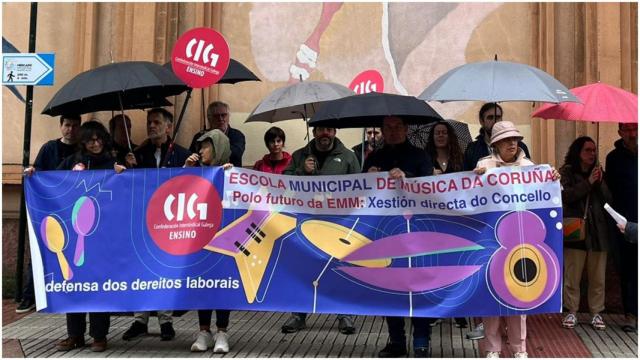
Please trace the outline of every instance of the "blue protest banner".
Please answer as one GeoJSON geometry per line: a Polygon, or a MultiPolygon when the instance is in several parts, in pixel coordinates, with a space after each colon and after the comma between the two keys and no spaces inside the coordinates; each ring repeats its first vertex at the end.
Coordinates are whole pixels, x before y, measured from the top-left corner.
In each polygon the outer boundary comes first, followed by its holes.
{"type": "Polygon", "coordinates": [[[469,172],[396,181],[388,178],[388,173],[305,177],[274,175],[236,168],[134,169],[117,175],[111,170],[39,172],[26,180],[25,187],[38,308],[49,312],[122,311],[223,308],[232,309],[436,317],[529,314],[561,311],[562,218],[559,182],[553,181],[551,167],[545,166],[493,169],[481,176],[469,172]]]}

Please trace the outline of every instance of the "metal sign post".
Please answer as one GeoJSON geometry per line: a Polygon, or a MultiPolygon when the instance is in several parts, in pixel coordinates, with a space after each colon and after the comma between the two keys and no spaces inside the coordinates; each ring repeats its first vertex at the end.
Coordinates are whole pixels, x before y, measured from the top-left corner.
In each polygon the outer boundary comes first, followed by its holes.
{"type": "MultiPolygon", "coordinates": [[[[26,235],[26,207],[24,193],[24,180],[22,183],[19,224],[17,261],[16,268],[16,293],[15,300],[18,301],[22,300],[24,267],[24,258],[26,235]]],[[[33,100],[33,85],[28,85],[26,90],[25,115],[25,122],[23,146],[23,159],[22,164],[24,169],[29,166],[30,154],[30,146],[33,100]]],[[[29,53],[35,52],[36,42],[37,12],[37,3],[32,1],[30,12],[29,47],[29,53]]]]}

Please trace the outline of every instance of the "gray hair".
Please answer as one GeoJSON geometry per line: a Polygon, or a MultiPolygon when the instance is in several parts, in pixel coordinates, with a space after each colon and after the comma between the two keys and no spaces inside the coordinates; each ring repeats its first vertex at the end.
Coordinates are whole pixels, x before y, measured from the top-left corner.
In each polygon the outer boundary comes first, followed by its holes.
{"type": "Polygon", "coordinates": [[[206,114],[208,119],[212,113],[213,109],[217,107],[225,107],[228,113],[230,110],[230,108],[228,104],[224,102],[220,101],[213,101],[213,102],[209,104],[206,114]]]}

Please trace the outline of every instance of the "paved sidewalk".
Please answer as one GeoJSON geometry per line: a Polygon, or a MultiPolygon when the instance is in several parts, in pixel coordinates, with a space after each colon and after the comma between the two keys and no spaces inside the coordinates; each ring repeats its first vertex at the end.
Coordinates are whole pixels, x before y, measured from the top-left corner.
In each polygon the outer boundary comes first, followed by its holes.
{"type": "MultiPolygon", "coordinates": [[[[189,348],[197,333],[198,325],[196,312],[192,311],[173,320],[178,337],[170,342],[160,342],[158,322],[153,317],[149,324],[150,335],[128,342],[121,339],[123,332],[127,330],[133,319],[127,316],[112,316],[108,350],[103,353],[91,353],[88,347],[64,353],[55,351],[55,344],[66,336],[65,315],[33,313],[10,324],[3,326],[3,357],[245,357],[376,357],[378,351],[386,344],[388,336],[386,325],[382,317],[358,316],[356,320],[357,333],[350,335],[341,335],[337,330],[338,323],[335,315],[311,315],[307,322],[307,329],[295,334],[281,334],[280,327],[289,315],[275,312],[232,312],[229,330],[231,350],[227,355],[214,354],[210,351],[203,353],[190,353],[189,348]]],[[[560,314],[546,314],[528,317],[528,350],[531,357],[563,357],[567,358],[604,357],[638,357],[637,333],[624,333],[620,328],[622,315],[604,315],[609,327],[605,332],[597,332],[588,325],[588,315],[580,314],[581,324],[574,330],[563,329],[559,326],[560,314]]],[[[432,329],[432,357],[449,357],[458,358],[479,357],[480,350],[477,342],[467,340],[464,336],[468,329],[458,329],[447,319],[432,329]]],[[[88,343],[92,340],[87,336],[88,343]]]]}

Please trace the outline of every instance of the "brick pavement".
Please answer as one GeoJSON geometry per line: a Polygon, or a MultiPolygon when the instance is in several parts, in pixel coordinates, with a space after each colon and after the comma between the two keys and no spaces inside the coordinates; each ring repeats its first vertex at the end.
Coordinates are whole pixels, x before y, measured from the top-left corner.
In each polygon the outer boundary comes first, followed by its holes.
{"type": "MultiPolygon", "coordinates": [[[[287,314],[282,313],[237,311],[232,314],[230,329],[231,351],[222,357],[374,357],[387,340],[388,334],[383,319],[378,316],[358,316],[356,322],[357,334],[347,336],[338,333],[336,315],[311,315],[307,322],[308,328],[296,334],[282,334],[279,329],[287,314]]],[[[191,353],[188,349],[197,332],[197,317],[194,311],[174,319],[177,336],[172,342],[160,342],[158,322],[152,319],[149,324],[151,335],[129,342],[121,340],[122,333],[130,326],[132,320],[131,316],[113,316],[107,352],[100,354],[91,353],[88,348],[62,353],[55,351],[55,344],[66,336],[65,320],[62,314],[33,313],[14,316],[15,322],[6,325],[16,305],[6,301],[3,304],[3,314],[9,315],[3,321],[3,357],[10,357],[154,357],[221,357],[210,353],[191,353]]],[[[638,333],[624,333],[620,328],[623,317],[618,314],[604,314],[605,321],[609,324],[607,331],[595,331],[588,324],[589,314],[579,314],[580,325],[571,331],[560,327],[561,314],[530,315],[528,322],[528,351],[532,357],[586,358],[593,357],[638,357],[638,333]]],[[[455,358],[478,357],[481,353],[477,342],[466,340],[464,336],[467,330],[455,328],[448,319],[433,328],[432,343],[432,357],[451,357],[455,358]]],[[[87,335],[86,339],[90,344],[91,340],[87,335]]],[[[506,357],[510,354],[506,352],[502,355],[506,357]]]]}

